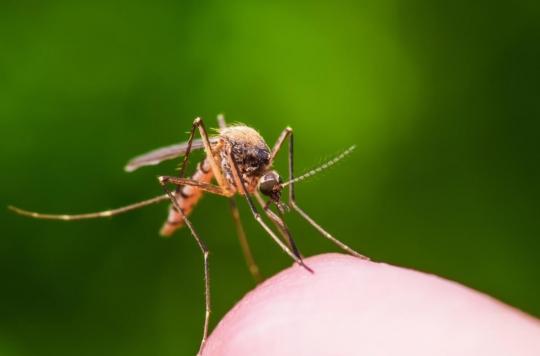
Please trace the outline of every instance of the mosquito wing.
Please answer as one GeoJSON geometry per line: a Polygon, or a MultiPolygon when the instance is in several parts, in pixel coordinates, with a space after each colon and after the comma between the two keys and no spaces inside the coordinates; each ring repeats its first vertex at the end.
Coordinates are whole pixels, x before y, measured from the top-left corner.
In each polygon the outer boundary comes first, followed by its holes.
{"type": "MultiPolygon", "coordinates": [[[[173,159],[182,155],[186,152],[188,145],[187,141],[183,143],[176,144],[156,149],[136,157],[129,161],[124,169],[128,172],[132,172],[141,167],[146,166],[157,165],[163,161],[173,159]]],[[[194,139],[192,142],[191,149],[195,150],[204,148],[203,141],[200,139],[194,139]]],[[[210,141],[212,145],[216,140],[211,138],[210,141]]]]}

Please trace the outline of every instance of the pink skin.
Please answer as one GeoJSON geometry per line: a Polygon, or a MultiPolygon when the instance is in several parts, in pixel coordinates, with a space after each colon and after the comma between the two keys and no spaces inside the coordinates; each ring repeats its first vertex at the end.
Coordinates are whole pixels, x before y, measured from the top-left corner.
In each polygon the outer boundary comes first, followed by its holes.
{"type": "Polygon", "coordinates": [[[271,278],[246,295],[220,322],[208,340],[203,355],[216,356],[278,356],[416,355],[540,355],[540,321],[490,297],[456,283],[433,275],[380,263],[368,262],[349,256],[337,254],[326,254],[308,258],[306,262],[316,273],[310,274],[298,266],[291,267],[271,278]]]}

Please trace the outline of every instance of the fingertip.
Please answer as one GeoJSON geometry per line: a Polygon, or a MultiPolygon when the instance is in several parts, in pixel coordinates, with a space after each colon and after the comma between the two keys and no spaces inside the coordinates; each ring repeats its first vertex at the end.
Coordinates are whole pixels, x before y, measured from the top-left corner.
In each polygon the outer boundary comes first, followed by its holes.
{"type": "Polygon", "coordinates": [[[469,355],[514,353],[519,350],[532,355],[531,350],[540,354],[540,327],[538,321],[485,295],[458,284],[433,275],[380,263],[372,262],[341,254],[323,254],[306,259],[305,263],[315,271],[312,275],[300,266],[295,265],[277,274],[246,295],[220,322],[210,337],[204,351],[204,355],[282,355],[358,355],[361,350],[363,354],[373,355],[398,353],[402,354],[429,355],[436,354],[443,348],[453,354],[469,355]]]}

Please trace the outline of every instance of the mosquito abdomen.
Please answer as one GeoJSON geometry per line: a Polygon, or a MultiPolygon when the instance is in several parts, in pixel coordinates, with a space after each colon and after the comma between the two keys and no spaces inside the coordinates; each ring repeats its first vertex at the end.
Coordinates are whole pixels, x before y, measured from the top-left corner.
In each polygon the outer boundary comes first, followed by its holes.
{"type": "MultiPolygon", "coordinates": [[[[184,215],[188,216],[203,195],[203,191],[195,186],[190,186],[186,185],[181,187],[179,191],[173,193],[177,200],[179,207],[183,210],[184,215]]],[[[160,230],[160,235],[167,237],[171,236],[175,231],[184,225],[184,220],[181,214],[176,211],[172,205],[169,208],[168,218],[160,230]]],[[[210,183],[212,179],[213,175],[210,164],[207,159],[206,159],[198,164],[196,172],[193,174],[192,179],[203,183],[210,183]]]]}

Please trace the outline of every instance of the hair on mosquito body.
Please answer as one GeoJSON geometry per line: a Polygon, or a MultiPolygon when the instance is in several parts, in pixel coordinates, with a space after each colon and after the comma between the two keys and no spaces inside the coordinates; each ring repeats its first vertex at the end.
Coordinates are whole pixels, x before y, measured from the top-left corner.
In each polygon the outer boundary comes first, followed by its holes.
{"type": "Polygon", "coordinates": [[[92,213],[76,214],[46,214],[33,212],[10,206],[11,211],[31,218],[68,221],[110,217],[164,201],[169,201],[168,215],[160,231],[162,236],[170,236],[181,227],[186,226],[200,249],[203,257],[205,300],[205,315],[201,342],[199,348],[199,355],[202,351],[208,334],[210,310],[210,274],[208,264],[209,249],[191,222],[189,216],[204,193],[225,197],[229,200],[231,213],[242,251],[249,271],[257,282],[261,281],[262,277],[249,246],[236,201],[236,195],[244,198],[254,219],[273,241],[295,262],[309,273],[313,273],[312,269],[303,262],[303,258],[284,219],[284,214],[289,210],[297,213],[325,238],[346,252],[359,258],[368,259],[332,235],[320,225],[298,205],[294,189],[296,183],[306,180],[333,166],[348,155],[355,149],[354,145],[334,157],[296,177],[294,175],[294,144],[292,128],[288,127],[283,130],[271,148],[258,131],[244,124],[226,125],[223,115],[218,115],[219,127],[213,136],[208,135],[203,120],[198,117],[194,120],[186,142],[159,148],[133,158],[125,167],[125,171],[132,172],[142,167],[156,165],[164,161],[183,157],[175,176],[159,176],[158,181],[164,192],[159,196],[115,209],[92,213]],[[274,162],[284,143],[288,143],[288,177],[285,181],[273,166],[274,162]],[[204,154],[190,177],[184,176],[191,152],[201,150],[204,154]],[[282,192],[287,187],[287,204],[282,199],[282,192]],[[194,138],[196,132],[200,133],[200,138],[194,138]]]}

